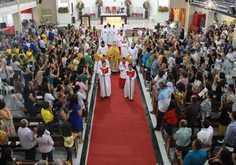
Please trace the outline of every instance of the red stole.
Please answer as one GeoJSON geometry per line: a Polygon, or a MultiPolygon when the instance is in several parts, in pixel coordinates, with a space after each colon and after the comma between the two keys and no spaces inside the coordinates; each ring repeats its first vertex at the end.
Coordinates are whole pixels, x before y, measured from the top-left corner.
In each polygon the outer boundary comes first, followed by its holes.
{"type": "Polygon", "coordinates": [[[122,64],[125,65],[125,69],[126,67],[125,63],[126,64],[127,63],[122,61],[122,64]]]}
{"type": "Polygon", "coordinates": [[[101,66],[100,70],[101,69],[103,73],[103,74],[107,74],[109,70],[109,68],[107,67],[103,69],[102,68],[101,66]]]}
{"type": "Polygon", "coordinates": [[[134,77],[135,73],[135,71],[134,70],[130,72],[130,71],[127,70],[126,73],[129,77],[131,73],[131,77],[134,77]]]}
{"type": "Polygon", "coordinates": [[[120,34],[121,38],[123,35],[124,34],[120,34]]]}
{"type": "Polygon", "coordinates": [[[123,45],[125,43],[127,43],[127,41],[123,42],[125,41],[122,41],[123,45]]]}

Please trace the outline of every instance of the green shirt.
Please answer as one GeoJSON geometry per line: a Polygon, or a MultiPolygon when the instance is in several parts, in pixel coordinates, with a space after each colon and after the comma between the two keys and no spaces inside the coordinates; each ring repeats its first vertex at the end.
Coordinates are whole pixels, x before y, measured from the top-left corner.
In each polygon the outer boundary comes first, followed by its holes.
{"type": "Polygon", "coordinates": [[[153,60],[151,60],[152,56],[151,56],[147,59],[146,66],[147,68],[151,68],[150,67],[148,64],[150,63],[150,59],[153,63],[153,60]]]}
{"type": "Polygon", "coordinates": [[[93,62],[90,56],[88,55],[86,55],[84,57],[85,59],[85,63],[86,67],[88,62],[89,64],[88,68],[91,68],[93,63],[93,62]]]}
{"type": "Polygon", "coordinates": [[[190,144],[191,140],[190,138],[192,134],[192,132],[191,128],[185,127],[180,128],[173,136],[173,139],[176,140],[176,144],[179,146],[183,146],[181,147],[188,146],[190,144]]]}

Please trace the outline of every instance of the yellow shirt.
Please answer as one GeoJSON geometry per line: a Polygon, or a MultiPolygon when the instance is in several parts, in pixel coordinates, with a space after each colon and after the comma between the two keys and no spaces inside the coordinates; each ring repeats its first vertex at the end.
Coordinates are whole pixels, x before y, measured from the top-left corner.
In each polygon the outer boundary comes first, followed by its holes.
{"type": "Polygon", "coordinates": [[[11,49],[7,49],[8,56],[10,53],[11,55],[11,49]]]}
{"type": "Polygon", "coordinates": [[[46,110],[42,108],[41,110],[41,114],[44,121],[45,122],[47,123],[53,121],[53,117],[54,117],[49,110],[46,110]]]}
{"type": "Polygon", "coordinates": [[[18,55],[18,57],[20,60],[20,64],[23,65],[24,65],[24,62],[21,57],[20,59],[21,54],[22,55],[26,57],[25,53],[22,54],[22,53],[18,55]]]}
{"type": "Polygon", "coordinates": [[[13,57],[17,54],[12,54],[12,58],[13,57]]]}
{"type": "Polygon", "coordinates": [[[64,141],[64,146],[67,147],[71,148],[74,144],[74,140],[71,144],[68,144],[67,141],[71,140],[73,137],[73,135],[72,135],[68,137],[64,137],[63,135],[64,141]]]}
{"type": "Polygon", "coordinates": [[[34,57],[33,57],[32,52],[28,51],[26,52],[26,56],[31,58],[28,58],[28,60],[30,62],[34,60],[34,57]],[[31,55],[32,55],[32,56],[31,55]],[[31,56],[31,57],[30,56],[31,56]]]}
{"type": "Polygon", "coordinates": [[[74,59],[73,62],[74,65],[75,63],[74,70],[75,71],[77,71],[78,66],[79,62],[77,59],[74,59]]]}
{"type": "Polygon", "coordinates": [[[47,44],[47,38],[46,34],[43,34],[40,36],[44,38],[42,39],[46,42],[44,43],[47,44]]]}
{"type": "Polygon", "coordinates": [[[80,59],[82,56],[82,54],[80,53],[78,55],[80,59]]]}
{"type": "Polygon", "coordinates": [[[19,49],[16,49],[16,54],[19,55],[19,49]]]}

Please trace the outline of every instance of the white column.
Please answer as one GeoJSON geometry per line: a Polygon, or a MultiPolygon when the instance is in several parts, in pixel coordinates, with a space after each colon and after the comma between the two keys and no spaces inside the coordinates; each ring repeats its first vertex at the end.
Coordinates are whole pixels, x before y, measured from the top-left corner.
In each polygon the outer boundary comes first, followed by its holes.
{"type": "Polygon", "coordinates": [[[39,18],[39,13],[37,5],[36,7],[32,8],[32,12],[34,21],[34,26],[37,27],[40,25],[39,18]]]}
{"type": "Polygon", "coordinates": [[[206,34],[207,28],[208,30],[213,23],[214,17],[214,12],[210,11],[211,10],[207,10],[205,24],[205,32],[206,34]]]}
{"type": "Polygon", "coordinates": [[[187,10],[186,14],[185,18],[186,16],[185,22],[186,20],[185,27],[186,29],[190,29],[189,28],[192,23],[193,19],[193,14],[195,11],[195,7],[190,5],[189,4],[187,1],[186,6],[187,10]]]}
{"type": "MultiPolygon", "coordinates": [[[[22,30],[22,23],[21,19],[20,6],[19,0],[16,0],[17,4],[18,16],[18,26],[19,24],[18,29],[20,33],[22,30]]],[[[13,17],[13,21],[14,23],[14,18],[13,17]]],[[[14,25],[15,25],[16,24],[14,24],[14,25]]]]}
{"type": "Polygon", "coordinates": [[[21,20],[19,20],[19,15],[18,17],[19,13],[15,13],[13,14],[12,15],[13,21],[15,32],[17,29],[20,33],[20,29],[19,25],[21,22],[21,20]]]}

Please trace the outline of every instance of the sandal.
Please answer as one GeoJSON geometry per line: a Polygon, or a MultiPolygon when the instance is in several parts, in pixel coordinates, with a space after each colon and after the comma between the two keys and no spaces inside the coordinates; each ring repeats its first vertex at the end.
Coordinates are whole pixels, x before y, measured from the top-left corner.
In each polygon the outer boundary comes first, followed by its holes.
{"type": "Polygon", "coordinates": [[[84,142],[84,139],[83,139],[78,143],[80,144],[84,142]]]}

